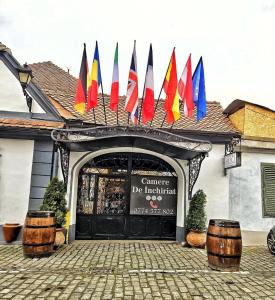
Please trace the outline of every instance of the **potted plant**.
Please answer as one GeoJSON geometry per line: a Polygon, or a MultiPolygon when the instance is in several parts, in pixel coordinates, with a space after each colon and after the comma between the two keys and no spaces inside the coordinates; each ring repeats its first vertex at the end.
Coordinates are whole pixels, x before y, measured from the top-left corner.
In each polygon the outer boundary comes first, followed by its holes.
{"type": "Polygon", "coordinates": [[[19,233],[22,227],[23,226],[18,223],[4,223],[2,229],[5,241],[8,243],[10,243],[16,240],[19,233]]]}
{"type": "Polygon", "coordinates": [[[206,241],[206,215],[205,211],[206,199],[206,195],[202,190],[198,190],[193,196],[190,202],[190,205],[187,217],[186,225],[187,233],[186,240],[189,246],[195,247],[204,248],[206,241]]]}
{"type": "Polygon", "coordinates": [[[41,205],[40,210],[47,211],[52,211],[55,213],[56,225],[56,231],[55,246],[60,246],[58,245],[64,244],[66,235],[66,229],[62,227],[66,221],[66,215],[67,211],[65,195],[66,193],[66,188],[65,184],[56,177],[53,177],[48,186],[45,192],[43,200],[43,204],[41,205]]]}

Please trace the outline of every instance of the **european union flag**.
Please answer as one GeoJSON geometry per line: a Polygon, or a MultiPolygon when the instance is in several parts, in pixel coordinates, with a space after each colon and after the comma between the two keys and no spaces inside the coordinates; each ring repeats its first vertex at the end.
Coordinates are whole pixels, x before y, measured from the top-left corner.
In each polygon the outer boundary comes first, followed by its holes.
{"type": "Polygon", "coordinates": [[[197,121],[199,121],[206,116],[206,103],[205,82],[204,73],[203,62],[202,57],[201,57],[198,63],[192,78],[193,90],[193,94],[194,102],[197,108],[197,121]]]}

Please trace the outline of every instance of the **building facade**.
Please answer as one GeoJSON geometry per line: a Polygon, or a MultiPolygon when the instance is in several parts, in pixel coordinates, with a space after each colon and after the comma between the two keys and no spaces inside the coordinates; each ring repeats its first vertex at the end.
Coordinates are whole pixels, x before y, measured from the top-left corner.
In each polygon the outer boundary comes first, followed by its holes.
{"type": "Polygon", "coordinates": [[[69,239],[169,239],[183,242],[185,237],[185,221],[191,196],[199,189],[203,189],[207,196],[206,212],[208,220],[213,218],[232,219],[240,221],[245,243],[264,243],[264,237],[274,221],[274,217],[263,215],[263,209],[270,208],[269,201],[262,206],[262,184],[260,180],[265,164],[274,163],[271,141],[261,140],[261,147],[255,146],[255,136],[247,136],[244,130],[240,110],[230,107],[225,112],[218,102],[207,102],[207,117],[198,123],[193,119],[183,117],[172,127],[163,121],[165,117],[161,99],[151,126],[143,127],[128,126],[128,117],[124,109],[124,97],[120,97],[119,111],[118,116],[108,108],[109,99],[107,95],[99,95],[99,105],[94,111],[81,116],[74,111],[73,104],[76,85],[76,78],[50,62],[39,63],[30,65],[34,77],[26,90],[33,100],[31,110],[26,104],[26,99],[18,80],[17,69],[20,65],[3,44],[0,53],[0,82],[1,86],[0,119],[0,187],[2,192],[0,198],[0,224],[11,222],[23,223],[27,210],[39,209],[46,187],[53,176],[57,175],[65,181],[67,188],[69,239]],[[241,166],[225,170],[224,159],[229,147],[232,153],[241,152],[242,159],[241,166]],[[15,185],[18,192],[14,192],[15,185]]]}

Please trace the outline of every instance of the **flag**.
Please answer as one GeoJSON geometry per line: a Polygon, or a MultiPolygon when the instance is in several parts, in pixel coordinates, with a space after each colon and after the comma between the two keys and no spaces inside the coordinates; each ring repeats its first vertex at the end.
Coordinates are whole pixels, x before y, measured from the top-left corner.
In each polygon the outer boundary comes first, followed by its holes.
{"type": "Polygon", "coordinates": [[[84,46],[81,64],[78,82],[77,83],[76,95],[75,98],[74,107],[76,111],[82,114],[84,114],[85,110],[85,106],[87,98],[87,78],[88,68],[87,61],[86,48],[86,44],[84,44],[84,46]]]}
{"type": "Polygon", "coordinates": [[[116,111],[118,110],[119,94],[119,78],[118,59],[118,44],[117,42],[116,47],[114,61],[113,72],[112,83],[111,87],[110,102],[110,108],[111,110],[116,111]]]}
{"type": "Polygon", "coordinates": [[[96,43],[93,62],[90,75],[88,79],[88,92],[87,111],[88,111],[97,106],[98,102],[98,89],[102,83],[101,78],[100,60],[99,59],[98,44],[96,40],[96,43]]]}
{"type": "Polygon", "coordinates": [[[145,124],[153,119],[154,115],[154,86],[153,65],[153,56],[152,45],[150,44],[149,54],[148,58],[147,69],[145,79],[145,83],[144,94],[142,110],[142,123],[145,124]]]}
{"type": "Polygon", "coordinates": [[[164,84],[164,88],[166,95],[166,99],[164,103],[164,109],[166,112],[166,120],[168,123],[172,123],[176,121],[180,118],[179,104],[178,83],[177,76],[176,61],[175,54],[175,50],[173,50],[173,51],[168,69],[165,79],[164,84]]]}
{"type": "Polygon", "coordinates": [[[187,116],[191,118],[193,116],[194,106],[193,98],[192,77],[191,56],[191,54],[190,54],[185,66],[178,84],[179,94],[182,100],[184,108],[185,114],[187,116]]]}
{"type": "Polygon", "coordinates": [[[193,84],[193,94],[194,102],[197,108],[197,121],[199,121],[206,116],[206,100],[205,85],[204,70],[202,57],[201,57],[198,63],[192,78],[193,84]]]}
{"type": "Polygon", "coordinates": [[[132,122],[136,125],[138,121],[138,85],[137,70],[137,66],[136,61],[137,63],[136,56],[136,43],[134,43],[134,47],[132,55],[131,63],[129,73],[127,90],[125,104],[125,110],[130,114],[132,122]]]}

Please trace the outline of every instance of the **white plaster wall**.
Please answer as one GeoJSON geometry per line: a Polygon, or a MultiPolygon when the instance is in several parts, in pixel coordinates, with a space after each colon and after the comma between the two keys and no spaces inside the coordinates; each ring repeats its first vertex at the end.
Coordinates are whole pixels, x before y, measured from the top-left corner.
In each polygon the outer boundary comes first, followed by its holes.
{"type": "Polygon", "coordinates": [[[209,156],[205,158],[203,162],[202,162],[200,174],[196,183],[193,189],[193,195],[198,189],[202,189],[205,193],[207,197],[206,209],[207,217],[207,227],[209,219],[229,219],[229,177],[224,175],[223,161],[224,159],[224,145],[212,145],[212,149],[209,153],[209,156]]]}
{"type": "MultiPolygon", "coordinates": [[[[1,93],[0,102],[0,111],[28,112],[28,108],[26,103],[26,99],[23,93],[22,88],[20,83],[17,79],[5,65],[1,59],[0,62],[0,89],[1,93]]],[[[37,113],[45,113],[45,111],[41,108],[39,104],[33,100],[32,112],[37,113]]]]}
{"type": "Polygon", "coordinates": [[[33,155],[34,142],[30,140],[0,139],[0,155],[1,153],[0,162],[0,224],[10,222],[23,223],[28,209],[31,175],[33,155]]]}
{"type": "MultiPolygon", "coordinates": [[[[167,162],[173,167],[176,172],[178,176],[178,180],[177,217],[177,226],[184,227],[184,207],[185,187],[185,183],[184,174],[181,168],[181,161],[178,162],[166,156],[164,156],[158,153],[138,148],[125,147],[115,148],[105,149],[90,153],[88,152],[70,152],[69,172],[67,197],[70,207],[70,212],[71,216],[70,225],[75,224],[76,220],[76,203],[77,199],[78,179],[78,175],[81,168],[86,162],[97,156],[108,153],[117,152],[140,152],[149,154],[154,155],[162,159],[167,162]]],[[[183,168],[185,167],[183,164],[183,168]]]]}
{"type": "Polygon", "coordinates": [[[263,218],[262,202],[261,173],[261,163],[275,163],[275,155],[270,154],[252,153],[242,153],[242,166],[237,168],[232,169],[229,171],[230,183],[230,218],[232,218],[240,221],[242,230],[259,231],[268,231],[275,223],[275,218],[263,218]]]}

